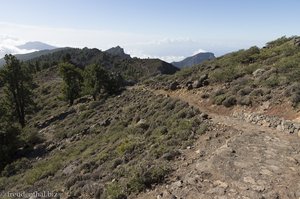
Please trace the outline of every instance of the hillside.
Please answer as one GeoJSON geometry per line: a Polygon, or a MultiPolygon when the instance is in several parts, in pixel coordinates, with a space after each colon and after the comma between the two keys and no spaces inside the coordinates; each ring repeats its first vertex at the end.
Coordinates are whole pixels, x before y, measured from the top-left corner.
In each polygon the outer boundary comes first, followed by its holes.
{"type": "MultiPolygon", "coordinates": [[[[116,47],[106,50],[108,51],[103,51],[96,49],[91,49],[85,48],[81,49],[75,48],[60,48],[52,50],[44,50],[26,54],[14,55],[19,59],[31,65],[35,65],[38,64],[38,67],[46,69],[47,68],[57,65],[67,54],[71,56],[71,62],[78,67],[83,68],[89,64],[98,63],[106,67],[106,69],[113,71],[111,72],[119,73],[127,80],[135,82],[148,77],[163,74],[173,74],[179,70],[179,69],[172,65],[168,63],[158,59],[146,59],[132,58],[128,55],[124,53],[124,50],[120,47],[116,47]]],[[[0,66],[4,66],[4,59],[0,59],[0,66]]]]}
{"type": "Polygon", "coordinates": [[[242,50],[222,56],[211,61],[190,68],[184,69],[170,77],[148,80],[147,84],[151,85],[156,88],[163,88],[168,89],[176,82],[177,86],[173,86],[173,89],[181,88],[186,89],[197,89],[205,99],[208,98],[213,104],[231,107],[236,105],[249,107],[258,108],[264,103],[270,104],[272,114],[285,114],[277,110],[284,106],[289,107],[288,110],[293,111],[294,109],[298,110],[298,105],[300,101],[299,68],[300,70],[299,62],[300,52],[299,37],[293,37],[289,38],[283,37],[268,43],[263,48],[253,47],[246,50],[242,50]]]}
{"type": "Polygon", "coordinates": [[[62,80],[58,75],[57,67],[52,67],[35,74],[35,81],[38,86],[35,90],[38,111],[28,117],[27,136],[38,136],[42,141],[36,141],[33,147],[22,153],[21,157],[3,170],[0,179],[0,190],[13,191],[51,190],[60,193],[63,197],[88,198],[124,198],[129,195],[133,196],[142,191],[164,181],[165,176],[171,171],[171,161],[180,155],[180,150],[190,145],[209,128],[211,124],[201,112],[184,102],[138,89],[129,89],[117,96],[112,96],[105,100],[94,101],[87,96],[76,101],[74,106],[69,107],[67,103],[60,99],[62,80]]]}
{"type": "MultiPolygon", "coordinates": [[[[27,124],[20,136],[26,144],[18,149],[13,158],[0,173],[0,199],[7,192],[21,192],[48,191],[59,194],[60,198],[103,199],[120,199],[133,198],[150,199],[155,198],[166,199],[185,198],[189,199],[200,198],[299,198],[300,126],[299,99],[300,41],[299,37],[283,38],[270,42],[263,48],[253,47],[247,50],[241,50],[192,67],[183,69],[171,75],[163,75],[175,67],[162,61],[153,59],[126,58],[93,49],[66,49],[39,57],[26,63],[30,64],[39,63],[41,68],[33,73],[35,109],[26,116],[27,124]],[[120,92],[105,96],[101,95],[95,101],[90,95],[84,95],[74,101],[74,105],[69,105],[62,96],[63,80],[59,73],[58,63],[69,53],[70,62],[80,68],[93,63],[100,63],[109,70],[119,72],[128,79],[136,77],[131,72],[137,69],[139,83],[125,88],[120,92]]],[[[0,97],[5,93],[0,86],[0,97]]]]}
{"type": "Polygon", "coordinates": [[[179,68],[189,67],[203,63],[205,61],[211,60],[215,59],[215,57],[213,53],[206,52],[208,53],[199,53],[190,57],[188,57],[181,61],[177,62],[172,62],[173,65],[179,68]]]}
{"type": "Polygon", "coordinates": [[[173,74],[179,70],[179,69],[174,66],[163,61],[158,59],[146,59],[132,58],[128,55],[124,54],[124,50],[119,47],[111,49],[107,52],[104,52],[97,49],[91,49],[85,48],[81,49],[75,48],[66,48],[56,49],[49,51],[40,51],[28,54],[22,55],[17,55],[16,57],[23,61],[27,61],[28,64],[33,65],[38,64],[40,68],[49,68],[56,65],[68,54],[71,58],[71,62],[80,68],[84,68],[86,66],[91,64],[98,63],[102,65],[107,69],[111,71],[116,73],[120,73],[126,80],[134,81],[135,82],[141,79],[144,79],[151,76],[155,76],[161,74],[173,74]],[[120,52],[117,52],[112,49],[119,49],[120,52]]]}
{"type": "MultiPolygon", "coordinates": [[[[30,53],[24,54],[19,54],[15,55],[18,59],[22,61],[26,61],[34,59],[43,55],[45,55],[50,54],[54,52],[60,51],[63,49],[61,48],[55,48],[57,49],[47,50],[42,50],[30,53]]],[[[0,61],[0,67],[2,67],[5,63],[5,62],[4,58],[1,58],[0,61]]]]}

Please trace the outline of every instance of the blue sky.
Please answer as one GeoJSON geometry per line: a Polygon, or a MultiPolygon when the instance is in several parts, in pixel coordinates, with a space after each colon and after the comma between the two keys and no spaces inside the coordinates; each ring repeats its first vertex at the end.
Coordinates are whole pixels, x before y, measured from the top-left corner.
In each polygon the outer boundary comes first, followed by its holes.
{"type": "Polygon", "coordinates": [[[113,0],[18,0],[4,1],[0,0],[1,5],[0,20],[0,34],[2,34],[2,42],[7,46],[14,43],[37,40],[59,46],[94,47],[105,49],[117,45],[123,46],[127,52],[140,57],[159,57],[168,61],[177,60],[202,50],[211,51],[219,55],[235,50],[256,45],[261,46],[269,41],[285,35],[299,35],[300,29],[299,23],[300,19],[300,1],[294,0],[251,0],[245,1],[235,0],[113,0]]]}

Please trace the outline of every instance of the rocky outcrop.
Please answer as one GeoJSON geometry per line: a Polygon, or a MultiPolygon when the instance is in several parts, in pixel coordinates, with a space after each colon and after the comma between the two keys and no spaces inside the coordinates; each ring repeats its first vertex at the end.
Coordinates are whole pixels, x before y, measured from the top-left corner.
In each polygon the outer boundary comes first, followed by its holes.
{"type": "Polygon", "coordinates": [[[300,37],[298,37],[294,39],[294,45],[299,47],[300,45],[300,37]]]}
{"type": "Polygon", "coordinates": [[[241,112],[236,112],[232,115],[236,118],[241,119],[247,122],[262,126],[268,127],[279,130],[280,131],[288,133],[298,133],[300,130],[300,124],[298,123],[296,123],[290,120],[286,120],[282,118],[274,116],[270,116],[262,114],[257,113],[241,112]]]}
{"type": "Polygon", "coordinates": [[[114,56],[118,56],[124,59],[129,59],[131,58],[130,55],[129,55],[124,52],[124,49],[119,46],[118,46],[111,48],[105,51],[107,53],[114,56]]]}
{"type": "Polygon", "coordinates": [[[197,80],[193,82],[194,81],[188,81],[186,84],[187,89],[189,90],[198,88],[209,85],[208,76],[208,74],[205,74],[203,75],[197,80]]]}

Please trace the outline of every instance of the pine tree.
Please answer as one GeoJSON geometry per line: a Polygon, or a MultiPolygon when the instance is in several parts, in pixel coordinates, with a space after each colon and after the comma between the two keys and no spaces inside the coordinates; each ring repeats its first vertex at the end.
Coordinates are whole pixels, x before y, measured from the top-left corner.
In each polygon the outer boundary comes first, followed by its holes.
{"type": "Polygon", "coordinates": [[[73,64],[67,63],[62,63],[58,66],[60,67],[60,72],[63,78],[64,82],[63,92],[65,96],[65,97],[69,102],[69,106],[73,105],[75,99],[79,97],[80,97],[82,84],[83,80],[80,69],[75,67],[73,64]]]}
{"type": "Polygon", "coordinates": [[[98,64],[93,64],[86,67],[84,73],[85,83],[84,81],[85,89],[85,93],[88,94],[92,95],[94,100],[96,100],[97,96],[103,92],[104,92],[105,88],[106,88],[109,81],[109,75],[107,71],[101,66],[98,64]]]}
{"type": "Polygon", "coordinates": [[[18,149],[21,143],[18,137],[20,135],[21,131],[18,126],[13,123],[11,117],[13,117],[9,114],[9,110],[7,110],[8,106],[7,108],[3,103],[4,102],[0,102],[0,171],[11,160],[14,154],[18,149]]]}
{"type": "Polygon", "coordinates": [[[23,128],[26,122],[25,119],[26,114],[31,110],[34,104],[33,99],[32,89],[33,87],[32,78],[27,68],[23,66],[21,62],[13,55],[6,55],[5,58],[6,63],[0,73],[1,78],[4,84],[5,102],[9,108],[8,109],[21,125],[23,128]]]}
{"type": "Polygon", "coordinates": [[[107,82],[104,84],[105,90],[109,95],[111,95],[119,92],[121,89],[124,83],[124,79],[123,78],[120,74],[116,73],[111,73],[109,77],[107,82]]]}

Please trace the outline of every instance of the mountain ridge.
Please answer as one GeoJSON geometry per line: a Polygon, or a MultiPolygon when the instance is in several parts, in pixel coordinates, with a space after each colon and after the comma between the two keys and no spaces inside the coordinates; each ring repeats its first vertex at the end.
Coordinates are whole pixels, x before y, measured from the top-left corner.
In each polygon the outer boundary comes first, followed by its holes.
{"type": "Polygon", "coordinates": [[[105,52],[106,52],[114,56],[118,56],[123,58],[126,59],[131,58],[131,57],[130,55],[125,53],[124,49],[119,46],[115,46],[117,47],[113,47],[109,49],[104,51],[105,52]]]}
{"type": "MultiPolygon", "coordinates": [[[[38,63],[40,67],[44,68],[48,68],[57,65],[63,58],[65,56],[69,54],[71,58],[71,62],[78,67],[82,69],[88,65],[93,64],[100,64],[112,72],[120,73],[128,80],[135,82],[147,77],[154,76],[162,74],[173,74],[179,70],[178,68],[166,62],[159,59],[149,59],[131,58],[130,55],[125,54],[124,50],[121,47],[117,46],[106,51],[102,51],[96,48],[91,49],[86,47],[81,49],[79,48],[70,48],[70,47],[39,51],[27,54],[15,55],[18,59],[32,65],[38,63]]],[[[0,66],[5,64],[5,60],[4,59],[0,59],[0,66]]]]}
{"type": "Polygon", "coordinates": [[[211,60],[215,59],[215,57],[213,53],[209,52],[202,52],[197,54],[186,58],[180,61],[176,62],[174,62],[170,63],[179,68],[187,67],[190,67],[195,65],[203,63],[204,61],[211,60]]]}
{"type": "Polygon", "coordinates": [[[29,41],[31,42],[27,42],[24,44],[16,46],[17,47],[21,49],[28,50],[39,50],[37,51],[44,50],[52,50],[57,48],[59,48],[54,46],[38,41],[29,41]]]}
{"type": "MultiPolygon", "coordinates": [[[[54,48],[56,49],[49,50],[45,49],[47,50],[42,50],[29,53],[23,54],[15,54],[14,56],[20,60],[21,61],[26,61],[39,57],[43,55],[45,55],[65,49],[66,48],[54,48]]],[[[5,63],[4,57],[0,59],[0,67],[2,67],[5,63]]]]}

